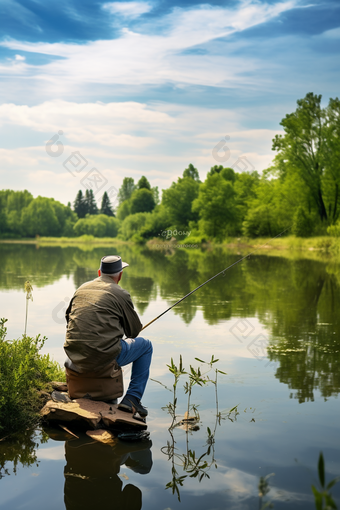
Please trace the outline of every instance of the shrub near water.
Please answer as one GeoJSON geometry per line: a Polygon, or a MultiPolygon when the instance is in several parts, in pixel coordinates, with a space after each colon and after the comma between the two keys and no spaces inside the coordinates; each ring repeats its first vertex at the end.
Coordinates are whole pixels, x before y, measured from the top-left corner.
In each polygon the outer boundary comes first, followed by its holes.
{"type": "Polygon", "coordinates": [[[0,319],[0,386],[1,390],[0,397],[0,431],[1,435],[32,425],[38,421],[38,412],[42,406],[42,400],[38,390],[46,389],[49,382],[53,380],[64,380],[64,372],[58,363],[50,359],[49,355],[43,355],[39,353],[44,344],[46,337],[41,338],[40,335],[34,338],[23,335],[21,339],[10,341],[5,339],[7,331],[5,324],[8,319],[0,319]]]}

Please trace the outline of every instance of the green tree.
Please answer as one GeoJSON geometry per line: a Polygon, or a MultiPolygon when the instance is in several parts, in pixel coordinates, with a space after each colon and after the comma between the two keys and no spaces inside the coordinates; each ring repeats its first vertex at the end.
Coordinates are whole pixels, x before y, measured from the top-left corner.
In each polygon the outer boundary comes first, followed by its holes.
{"type": "Polygon", "coordinates": [[[198,182],[200,182],[198,170],[190,163],[187,169],[184,170],[183,174],[183,178],[187,178],[185,177],[191,178],[198,182]]]}
{"type": "Polygon", "coordinates": [[[208,176],[214,175],[214,174],[218,173],[218,174],[222,172],[223,168],[224,168],[223,165],[214,165],[210,170],[207,175],[208,176]]]}
{"type": "Polygon", "coordinates": [[[151,212],[155,207],[155,202],[153,194],[151,190],[145,188],[141,188],[134,191],[131,197],[131,214],[146,212],[151,212]]]}
{"type": "Polygon", "coordinates": [[[221,174],[224,179],[233,183],[235,183],[237,176],[237,175],[233,169],[228,167],[223,169],[221,173],[221,174]]]}
{"type": "Polygon", "coordinates": [[[147,216],[145,223],[141,228],[139,233],[143,239],[150,239],[156,237],[160,235],[162,231],[167,230],[170,225],[169,220],[166,209],[163,205],[158,205],[152,212],[152,213],[147,216]]]}
{"type": "Polygon", "coordinates": [[[61,227],[55,210],[52,204],[53,200],[45,197],[38,196],[37,198],[31,201],[29,205],[22,210],[21,220],[23,235],[30,236],[30,237],[38,235],[43,236],[57,236],[61,234],[61,227]]]}
{"type": "Polygon", "coordinates": [[[33,199],[33,195],[29,192],[27,190],[21,191],[8,190],[7,203],[7,208],[8,212],[15,211],[16,211],[21,214],[22,209],[28,205],[33,199]]]}
{"type": "Polygon", "coordinates": [[[77,214],[78,218],[84,218],[86,214],[86,207],[83,194],[81,190],[79,190],[77,194],[76,198],[74,202],[74,212],[77,214]]]}
{"type": "Polygon", "coordinates": [[[199,224],[200,230],[210,238],[220,240],[230,232],[232,232],[237,218],[235,199],[235,191],[231,182],[224,179],[220,173],[214,173],[207,176],[206,181],[201,185],[197,199],[193,201],[192,210],[199,214],[200,219],[199,224]]]}
{"type": "Polygon", "coordinates": [[[334,99],[330,99],[328,107],[326,109],[326,120],[327,118],[325,142],[326,146],[325,167],[325,177],[323,183],[324,192],[328,206],[328,215],[331,222],[336,222],[339,217],[339,200],[340,178],[340,102],[338,98],[334,99]]]}
{"type": "Polygon", "coordinates": [[[151,190],[151,186],[148,180],[145,176],[142,176],[138,182],[137,185],[137,189],[141,189],[145,188],[146,189],[151,190]]]}
{"type": "Polygon", "coordinates": [[[131,214],[131,201],[129,200],[124,200],[118,207],[117,212],[117,216],[120,221],[123,221],[125,218],[131,214]]]}
{"type": "Polygon", "coordinates": [[[92,189],[86,189],[84,203],[85,201],[85,206],[86,214],[88,214],[93,215],[98,214],[98,209],[94,194],[92,189]]]}
{"type": "Polygon", "coordinates": [[[306,212],[302,206],[299,206],[296,211],[294,215],[293,221],[292,232],[295,236],[302,237],[307,237],[312,234],[313,228],[313,222],[311,217],[306,212]]]}
{"type": "Polygon", "coordinates": [[[133,192],[135,191],[136,187],[134,183],[134,179],[130,177],[124,177],[122,185],[119,190],[118,195],[119,204],[121,204],[125,201],[130,199],[133,192]]]}
{"type": "MultiPolygon", "coordinates": [[[[291,203],[291,191],[288,187],[288,193],[286,193],[286,183],[278,179],[273,179],[269,180],[264,174],[261,179],[256,183],[252,193],[255,197],[250,197],[248,202],[249,206],[246,211],[242,225],[242,230],[243,234],[249,237],[269,236],[273,237],[286,229],[292,224],[294,211],[296,208],[296,199],[298,195],[295,195],[291,203]]],[[[292,178],[288,181],[292,185],[292,178]]]]}
{"type": "MultiPolygon", "coordinates": [[[[194,201],[198,196],[200,184],[197,179],[188,176],[187,168],[183,173],[183,177],[178,178],[177,183],[173,182],[169,188],[163,191],[162,202],[168,214],[169,219],[168,224],[173,225],[178,229],[184,228],[188,226],[189,222],[198,220],[198,213],[191,208],[194,201]]],[[[195,172],[190,172],[195,176],[195,172]]]]}
{"type": "Polygon", "coordinates": [[[142,228],[145,224],[149,216],[151,216],[150,213],[144,212],[139,212],[141,213],[132,214],[126,217],[122,223],[119,232],[121,237],[125,240],[140,240],[140,232],[142,228]]]}
{"type": "MultiPolygon", "coordinates": [[[[316,95],[312,93],[308,93],[305,98],[297,101],[298,106],[295,112],[288,114],[280,123],[285,131],[285,135],[276,135],[273,141],[273,150],[279,151],[276,157],[276,164],[281,176],[290,172],[298,174],[308,189],[314,205],[322,222],[326,221],[328,217],[324,186],[326,170],[328,167],[328,175],[332,183],[339,183],[339,162],[336,157],[340,150],[334,148],[339,146],[339,99],[331,100],[327,109],[321,109],[321,95],[316,95]]],[[[329,210],[335,219],[339,197],[336,189],[333,195],[333,202],[329,210]]]]}
{"type": "Polygon", "coordinates": [[[26,190],[22,191],[4,190],[0,193],[3,198],[3,208],[5,216],[2,223],[3,229],[6,232],[11,235],[20,236],[21,234],[21,213],[23,209],[33,200],[33,195],[26,190]]]}
{"type": "Polygon", "coordinates": [[[0,235],[3,235],[7,230],[7,197],[3,189],[0,193],[0,235]]]}
{"type": "Polygon", "coordinates": [[[104,214],[108,216],[114,216],[111,203],[107,193],[106,190],[103,195],[102,200],[100,212],[100,214],[104,214]]]}

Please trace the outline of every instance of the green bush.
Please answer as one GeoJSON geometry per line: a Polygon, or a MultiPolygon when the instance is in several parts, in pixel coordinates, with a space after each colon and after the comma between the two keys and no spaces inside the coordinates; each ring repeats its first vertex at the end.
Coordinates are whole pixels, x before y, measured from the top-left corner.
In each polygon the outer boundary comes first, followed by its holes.
{"type": "Polygon", "coordinates": [[[265,204],[257,207],[253,209],[249,209],[246,215],[245,219],[243,223],[242,228],[243,235],[253,238],[258,237],[267,237],[265,236],[273,237],[278,231],[274,215],[273,210],[269,205],[265,204]]]}
{"type": "Polygon", "coordinates": [[[339,221],[334,225],[332,225],[327,228],[327,232],[330,236],[337,237],[337,238],[340,237],[340,225],[339,221]]]}
{"type": "Polygon", "coordinates": [[[4,434],[30,426],[38,421],[38,412],[42,406],[42,401],[39,391],[45,389],[51,380],[65,380],[64,372],[58,363],[50,359],[49,355],[38,354],[44,344],[46,337],[41,338],[39,334],[35,339],[24,335],[19,339],[11,341],[5,339],[7,331],[5,324],[7,320],[2,318],[0,322],[0,385],[1,389],[0,400],[0,433],[4,434]]]}
{"type": "Polygon", "coordinates": [[[140,234],[141,230],[145,225],[149,216],[152,214],[144,212],[140,213],[132,214],[126,217],[122,223],[119,231],[120,237],[124,240],[130,240],[140,242],[138,241],[142,240],[140,234]]]}
{"type": "MultiPolygon", "coordinates": [[[[162,236],[163,231],[167,230],[170,224],[168,216],[166,209],[162,206],[157,206],[155,210],[150,214],[146,217],[146,221],[143,227],[141,228],[140,233],[141,237],[145,240],[147,239],[151,239],[155,237],[162,236]]],[[[164,233],[162,238],[164,239],[164,233]]]]}
{"type": "Polygon", "coordinates": [[[292,228],[292,232],[295,236],[300,237],[308,237],[312,234],[313,230],[313,222],[310,216],[306,212],[302,206],[299,206],[296,211],[294,215],[292,228]]]}
{"type": "Polygon", "coordinates": [[[90,235],[97,237],[116,237],[118,232],[119,225],[119,221],[117,218],[108,216],[103,214],[97,215],[86,215],[86,217],[78,220],[73,228],[75,236],[90,235]]]}

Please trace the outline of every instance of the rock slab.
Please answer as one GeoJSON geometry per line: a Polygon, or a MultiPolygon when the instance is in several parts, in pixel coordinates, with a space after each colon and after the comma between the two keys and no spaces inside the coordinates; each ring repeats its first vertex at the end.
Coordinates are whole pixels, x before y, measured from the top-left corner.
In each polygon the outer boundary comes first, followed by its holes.
{"type": "Polygon", "coordinates": [[[93,429],[104,428],[109,428],[116,425],[133,427],[143,431],[148,427],[143,419],[135,418],[133,414],[119,410],[117,405],[109,404],[104,402],[81,398],[73,400],[67,403],[61,402],[48,401],[40,412],[41,416],[48,422],[76,422],[88,425],[93,429]]]}

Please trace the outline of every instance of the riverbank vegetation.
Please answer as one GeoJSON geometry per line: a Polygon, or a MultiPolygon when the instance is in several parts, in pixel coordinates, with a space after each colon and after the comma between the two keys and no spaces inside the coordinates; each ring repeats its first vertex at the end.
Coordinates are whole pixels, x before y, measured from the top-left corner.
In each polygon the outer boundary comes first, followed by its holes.
{"type": "Polygon", "coordinates": [[[42,355],[40,351],[44,344],[46,337],[41,338],[39,335],[34,338],[24,335],[20,339],[12,340],[6,340],[7,329],[5,325],[7,321],[3,317],[0,321],[0,384],[1,388],[0,403],[0,432],[1,436],[35,425],[39,419],[38,413],[42,406],[44,391],[49,388],[49,383],[54,380],[65,380],[64,372],[58,363],[52,360],[48,354],[42,355]]]}
{"type": "Polygon", "coordinates": [[[331,98],[327,107],[321,108],[321,96],[308,93],[304,99],[298,100],[296,111],[287,115],[281,122],[284,133],[274,137],[272,148],[276,153],[272,166],[259,173],[251,168],[248,160],[244,163],[246,171],[238,172],[228,166],[216,165],[209,170],[205,180],[201,182],[198,170],[191,163],[169,189],[164,189],[160,201],[158,188],[152,186],[144,175],[136,183],[132,177],[125,177],[120,189],[111,198],[106,191],[101,198],[101,208],[97,206],[93,190],[79,191],[73,204],[64,205],[54,199],[39,196],[35,198],[27,191],[1,190],[0,195],[0,238],[33,238],[38,236],[67,237],[91,236],[143,243],[151,239],[187,239],[191,243],[224,243],[228,237],[271,238],[281,233],[303,238],[314,236],[325,236],[340,237],[339,207],[340,167],[340,100],[331,98]]]}

